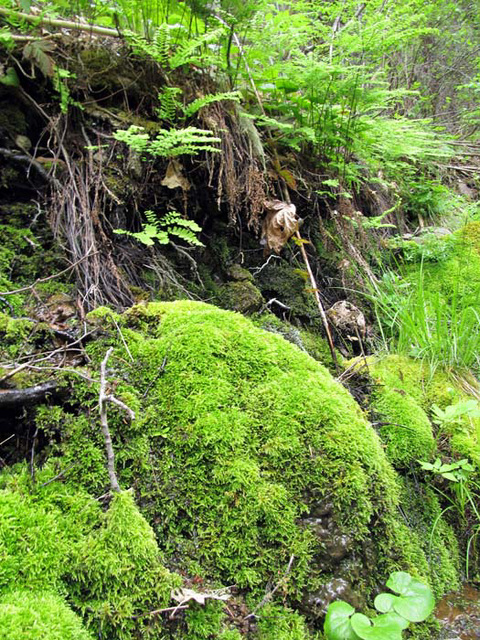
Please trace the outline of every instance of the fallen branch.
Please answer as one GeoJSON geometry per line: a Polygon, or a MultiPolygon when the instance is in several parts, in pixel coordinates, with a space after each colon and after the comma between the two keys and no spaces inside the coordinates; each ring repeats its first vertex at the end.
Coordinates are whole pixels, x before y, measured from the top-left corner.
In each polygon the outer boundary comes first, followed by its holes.
{"type": "Polygon", "coordinates": [[[24,389],[18,389],[0,390],[0,408],[13,407],[17,405],[21,406],[25,405],[38,403],[44,400],[49,396],[57,396],[62,390],[56,381],[50,381],[31,387],[24,389]]]}
{"type": "Polygon", "coordinates": [[[88,33],[110,37],[121,37],[121,34],[117,30],[96,25],[84,24],[78,22],[67,20],[55,19],[44,16],[14,11],[6,8],[0,8],[0,16],[11,17],[33,23],[37,26],[41,25],[45,25],[88,32],[88,33]]]}
{"type": "Polygon", "coordinates": [[[135,420],[135,413],[124,403],[111,394],[106,393],[107,382],[106,377],[106,368],[108,360],[114,348],[110,346],[101,364],[100,373],[100,382],[99,407],[102,431],[104,436],[107,458],[107,468],[109,476],[111,489],[114,492],[121,492],[115,470],[115,460],[114,453],[110,431],[108,425],[106,406],[108,401],[120,407],[127,413],[131,420],[135,420]]]}
{"type": "Polygon", "coordinates": [[[304,244],[304,242],[298,230],[294,233],[298,241],[303,259],[305,263],[314,294],[326,334],[333,362],[338,373],[339,367],[330,330],[327,318],[320,296],[319,292],[313,272],[311,268],[304,244]]]}

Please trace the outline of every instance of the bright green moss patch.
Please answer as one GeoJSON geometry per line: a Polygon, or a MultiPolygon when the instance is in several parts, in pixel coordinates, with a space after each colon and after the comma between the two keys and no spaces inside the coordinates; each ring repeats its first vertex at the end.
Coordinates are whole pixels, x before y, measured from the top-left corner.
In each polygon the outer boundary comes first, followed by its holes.
{"type": "MultiPolygon", "coordinates": [[[[308,517],[322,501],[332,502],[330,519],[339,533],[347,536],[352,551],[377,532],[371,524],[387,514],[396,519],[397,487],[393,471],[384,455],[377,436],[348,392],[317,362],[279,336],[259,330],[241,316],[200,303],[180,302],[139,305],[116,317],[134,363],[130,359],[114,325],[109,325],[109,312],[101,309],[90,314],[90,320],[112,330],[103,342],[97,341],[88,348],[97,367],[110,344],[117,346],[109,364],[112,379],[117,381],[116,394],[136,409],[139,418],[131,424],[113,407],[108,414],[119,458],[117,467],[123,487],[134,483],[141,506],[149,516],[166,557],[189,575],[198,574],[223,583],[252,588],[258,594],[264,593],[265,584],[284,572],[291,555],[295,556],[289,590],[297,594],[323,570],[323,562],[311,560],[328,554],[308,523],[308,517]]],[[[90,480],[81,463],[75,473],[77,480],[88,486],[90,480]]],[[[410,561],[401,549],[394,550],[404,568],[410,561]]],[[[81,428],[75,434],[75,452],[82,451],[81,428]]],[[[84,438],[89,441],[91,433],[85,424],[84,438]]],[[[65,454],[71,456],[67,432],[65,454]]]]}
{"type": "MultiPolygon", "coordinates": [[[[134,614],[143,613],[166,606],[170,599],[170,589],[181,584],[164,567],[152,529],[138,511],[131,492],[123,492],[114,496],[100,529],[93,530],[80,544],[73,560],[72,573],[68,588],[73,602],[91,623],[92,629],[99,625],[106,637],[131,638],[140,625],[134,614]]],[[[145,637],[154,637],[162,621],[154,618],[143,631],[145,637]]]]}
{"type": "Polygon", "coordinates": [[[268,604],[259,612],[258,631],[258,640],[307,640],[312,637],[308,630],[304,619],[300,614],[285,607],[276,605],[268,604]]]}
{"type": "MultiPolygon", "coordinates": [[[[0,590],[31,589],[65,596],[75,609],[83,615],[86,625],[97,633],[100,627],[103,635],[111,640],[130,640],[139,636],[157,638],[161,622],[160,618],[144,619],[142,613],[167,605],[170,599],[170,590],[180,584],[180,579],[165,569],[153,532],[135,505],[132,494],[127,492],[115,495],[106,512],[101,511],[99,502],[72,484],[53,483],[41,486],[55,475],[53,468],[48,468],[37,475],[38,488],[31,487],[27,469],[19,468],[18,473],[4,474],[0,491],[0,590]]],[[[57,639],[53,632],[44,638],[57,639]]],[[[20,610],[18,614],[20,622],[24,617],[20,610]]]]}
{"type": "Polygon", "coordinates": [[[92,640],[94,636],[89,633],[83,625],[80,617],[71,610],[62,598],[55,594],[33,591],[12,591],[0,597],[0,640],[57,640],[92,640]]]}
{"type": "Polygon", "coordinates": [[[389,387],[381,387],[375,394],[371,404],[379,418],[378,428],[382,440],[385,444],[387,457],[395,468],[401,468],[409,465],[419,458],[428,460],[435,446],[431,425],[425,412],[417,402],[403,390],[389,387]]]}
{"type": "MultiPolygon", "coordinates": [[[[433,374],[428,366],[420,361],[405,356],[391,355],[381,359],[369,358],[369,374],[379,387],[372,395],[372,410],[390,417],[390,421],[415,429],[417,440],[404,429],[405,443],[402,443],[402,432],[398,431],[392,442],[392,435],[388,435],[388,424],[382,435],[388,447],[394,446],[397,454],[410,442],[413,459],[426,458],[433,454],[435,447],[429,448],[429,441],[433,445],[422,411],[431,418],[434,403],[442,409],[472,398],[466,391],[468,384],[476,386],[475,380],[450,374],[439,368],[433,374]],[[419,450],[415,453],[415,442],[418,442],[419,450]],[[385,397],[390,398],[386,403],[385,397]]],[[[434,430],[436,438],[447,437],[451,451],[455,456],[468,458],[480,467],[480,419],[463,416],[446,428],[435,426],[434,430]]]]}

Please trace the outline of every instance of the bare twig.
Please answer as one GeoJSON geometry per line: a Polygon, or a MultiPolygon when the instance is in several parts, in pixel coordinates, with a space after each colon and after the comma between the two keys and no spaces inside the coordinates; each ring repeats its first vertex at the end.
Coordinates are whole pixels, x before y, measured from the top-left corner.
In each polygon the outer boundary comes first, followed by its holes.
{"type": "Polygon", "coordinates": [[[38,486],[42,487],[46,486],[63,476],[74,467],[75,467],[77,463],[75,463],[60,472],[55,476],[49,480],[45,482],[38,486]]]}
{"type": "Polygon", "coordinates": [[[57,273],[47,277],[38,279],[32,284],[15,290],[4,292],[0,292],[0,296],[12,295],[33,289],[39,284],[56,278],[68,272],[77,266],[81,262],[88,258],[93,256],[99,253],[99,251],[95,251],[97,252],[88,253],[78,260],[67,267],[63,270],[57,273]]]}
{"type": "Polygon", "coordinates": [[[272,259],[281,259],[279,255],[272,253],[268,258],[264,264],[263,264],[259,267],[254,268],[252,271],[252,276],[256,276],[269,264],[272,259]]]}
{"type": "Polygon", "coordinates": [[[14,437],[15,437],[15,434],[11,434],[8,438],[4,439],[1,443],[0,441],[0,446],[1,446],[10,440],[14,437]]]}
{"type": "Polygon", "coordinates": [[[135,417],[135,414],[128,406],[111,394],[106,393],[107,382],[106,377],[106,367],[110,356],[113,351],[113,347],[110,347],[107,352],[101,364],[100,373],[100,382],[99,407],[102,431],[104,436],[107,458],[107,466],[110,482],[111,490],[117,493],[121,491],[115,471],[115,459],[110,431],[108,425],[106,407],[107,401],[115,404],[124,410],[129,416],[132,421],[135,417]]]}
{"type": "Polygon", "coordinates": [[[328,342],[333,362],[338,373],[339,368],[333,342],[327,318],[320,296],[319,292],[313,272],[311,268],[304,244],[304,242],[298,230],[295,235],[299,242],[301,254],[305,263],[314,294],[327,337],[328,342]]]}
{"type": "Polygon", "coordinates": [[[155,615],[163,613],[177,610],[182,609],[188,609],[189,607],[188,605],[184,605],[182,606],[168,607],[151,611],[141,614],[133,616],[131,617],[134,619],[155,615]]]}
{"type": "Polygon", "coordinates": [[[270,601],[273,596],[276,592],[284,583],[291,570],[295,556],[292,554],[289,560],[288,565],[283,575],[272,590],[266,593],[266,594],[262,600],[255,608],[252,613],[251,613],[243,619],[245,620],[256,616],[257,611],[270,601]]]}

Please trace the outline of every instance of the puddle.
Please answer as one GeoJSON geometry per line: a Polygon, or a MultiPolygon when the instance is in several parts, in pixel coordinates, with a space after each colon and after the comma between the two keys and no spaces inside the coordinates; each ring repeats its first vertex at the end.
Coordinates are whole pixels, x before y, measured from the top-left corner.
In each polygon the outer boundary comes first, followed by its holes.
{"type": "Polygon", "coordinates": [[[443,627],[440,636],[441,640],[480,640],[480,591],[469,584],[465,584],[460,591],[448,594],[441,600],[437,606],[435,614],[437,618],[443,627]]]}

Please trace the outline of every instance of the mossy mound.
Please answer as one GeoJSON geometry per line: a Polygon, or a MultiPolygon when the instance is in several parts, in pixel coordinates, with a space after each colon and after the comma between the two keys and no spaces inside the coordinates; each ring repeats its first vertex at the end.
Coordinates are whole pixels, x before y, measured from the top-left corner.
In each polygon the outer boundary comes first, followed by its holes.
{"type": "MultiPolygon", "coordinates": [[[[390,569],[403,567],[418,573],[413,556],[423,551],[391,547],[400,523],[397,515],[398,485],[377,436],[350,395],[323,366],[279,336],[258,329],[242,316],[200,303],[183,301],[135,306],[120,316],[101,308],[89,315],[92,323],[102,327],[104,339],[93,342],[88,351],[97,367],[109,345],[116,346],[110,365],[118,396],[137,412],[137,419],[129,425],[117,410],[111,410],[109,419],[117,453],[117,469],[123,486],[134,485],[139,503],[155,528],[157,539],[173,567],[190,575],[250,589],[255,594],[264,594],[265,584],[283,574],[292,554],[295,558],[286,591],[293,599],[324,581],[353,556],[363,557],[366,545],[386,575],[390,569]],[[341,550],[331,555],[332,539],[342,541],[341,550]]],[[[81,459],[73,474],[76,481],[95,491],[103,490],[106,482],[103,446],[98,426],[81,418],[66,423],[64,446],[66,462],[81,459]]],[[[366,594],[382,576],[359,572],[352,579],[366,594]]],[[[84,407],[97,401],[85,386],[80,396],[84,407]]]]}
{"type": "Polygon", "coordinates": [[[72,484],[53,482],[54,466],[48,466],[37,475],[37,484],[33,486],[27,469],[21,466],[15,472],[2,474],[0,490],[0,593],[9,594],[12,590],[33,591],[14,602],[15,596],[7,595],[0,602],[0,620],[11,618],[12,629],[16,631],[28,623],[37,624],[44,635],[18,636],[50,640],[91,638],[86,631],[73,635],[79,623],[60,598],[64,596],[77,612],[82,614],[85,625],[96,633],[114,640],[129,640],[133,638],[158,638],[161,620],[141,617],[145,612],[167,605],[170,599],[170,589],[180,585],[180,579],[165,569],[151,528],[140,514],[129,491],[116,494],[105,513],[100,507],[99,501],[72,484]],[[28,603],[35,595],[39,602],[28,611],[28,603]],[[56,609],[58,617],[57,623],[53,617],[56,609]]]}
{"type": "MultiPolygon", "coordinates": [[[[454,376],[439,368],[433,374],[427,364],[409,357],[396,355],[390,355],[382,359],[369,358],[369,372],[374,381],[379,385],[380,392],[372,394],[372,407],[374,411],[392,417],[391,422],[398,422],[400,426],[394,438],[394,448],[404,450],[402,456],[404,460],[427,459],[434,453],[435,447],[431,437],[431,432],[425,421],[425,416],[431,416],[434,404],[443,410],[447,407],[473,399],[465,389],[470,383],[472,391],[476,391],[477,383],[464,377],[454,376]],[[385,403],[384,396],[391,396],[396,393],[391,403],[385,403]],[[412,436],[417,433],[418,441],[412,436]]],[[[448,438],[449,452],[460,457],[467,457],[480,468],[480,419],[461,414],[457,420],[441,428],[436,428],[436,435],[448,438]]],[[[390,448],[388,432],[381,433],[390,448]]]]}
{"type": "Polygon", "coordinates": [[[80,617],[71,610],[61,597],[54,594],[23,591],[14,591],[0,597],[0,640],[61,640],[93,640],[93,636],[84,627],[80,617]]]}
{"type": "Polygon", "coordinates": [[[435,445],[430,422],[425,412],[415,399],[408,395],[402,389],[384,387],[375,392],[373,403],[375,412],[381,418],[378,424],[380,436],[386,447],[386,455],[395,468],[405,468],[418,459],[429,459],[435,445]]]}

